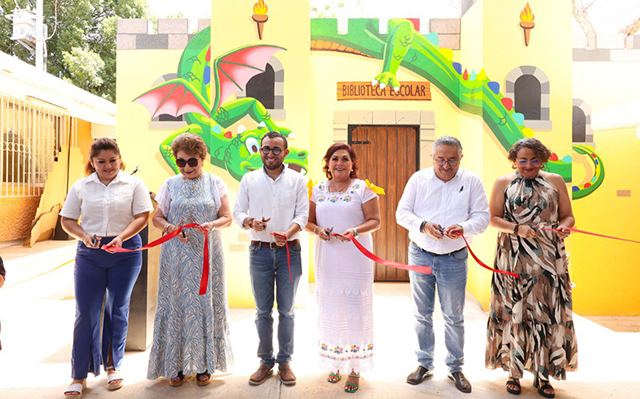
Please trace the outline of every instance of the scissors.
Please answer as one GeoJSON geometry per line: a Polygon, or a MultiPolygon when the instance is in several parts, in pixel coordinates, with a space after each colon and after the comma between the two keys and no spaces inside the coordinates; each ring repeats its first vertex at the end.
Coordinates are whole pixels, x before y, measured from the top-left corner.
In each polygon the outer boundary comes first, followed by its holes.
{"type": "Polygon", "coordinates": [[[327,235],[329,236],[329,241],[332,237],[332,233],[334,229],[333,225],[331,228],[326,228],[327,235]]]}
{"type": "Polygon", "coordinates": [[[92,238],[92,246],[95,247],[98,245],[98,241],[97,236],[95,233],[92,238]]]}

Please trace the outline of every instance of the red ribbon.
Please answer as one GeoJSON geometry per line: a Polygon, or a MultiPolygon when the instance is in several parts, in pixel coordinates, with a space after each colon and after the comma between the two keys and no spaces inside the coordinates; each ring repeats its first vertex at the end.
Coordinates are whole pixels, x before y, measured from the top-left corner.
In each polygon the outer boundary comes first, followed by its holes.
{"type": "Polygon", "coordinates": [[[331,237],[336,237],[338,236],[345,237],[352,241],[354,245],[358,248],[363,255],[377,263],[382,265],[405,270],[410,271],[426,274],[431,274],[431,268],[427,266],[415,265],[408,265],[389,261],[381,258],[372,253],[363,246],[355,237],[350,234],[343,235],[337,234],[332,234],[331,237]]]}
{"type": "MultiPolygon", "coordinates": [[[[172,239],[182,232],[183,228],[194,228],[203,227],[197,223],[191,223],[179,227],[175,230],[152,242],[138,249],[128,249],[120,247],[107,245],[102,245],[101,249],[119,253],[132,252],[144,250],[160,245],[172,239]]],[[[208,234],[205,234],[204,250],[203,255],[203,267],[199,295],[206,295],[209,275],[209,257],[208,234]]]]}
{"type": "MultiPolygon", "coordinates": [[[[594,236],[599,237],[629,242],[636,243],[640,244],[640,241],[633,240],[629,239],[621,238],[610,236],[594,233],[580,230],[573,228],[565,227],[564,229],[570,230],[570,231],[594,236]]],[[[539,228],[542,230],[556,232],[560,232],[562,231],[558,229],[546,228],[539,228]]]]}
{"type": "Polygon", "coordinates": [[[285,244],[287,252],[288,269],[291,281],[292,284],[293,282],[293,280],[291,272],[290,257],[290,253],[286,234],[279,233],[275,232],[271,233],[270,234],[272,235],[282,237],[285,239],[285,244]]]}
{"type": "Polygon", "coordinates": [[[512,272],[495,269],[488,266],[479,259],[472,250],[464,235],[460,233],[458,233],[463,239],[467,247],[469,252],[476,262],[481,266],[495,273],[505,274],[516,278],[520,278],[518,274],[512,272]]]}

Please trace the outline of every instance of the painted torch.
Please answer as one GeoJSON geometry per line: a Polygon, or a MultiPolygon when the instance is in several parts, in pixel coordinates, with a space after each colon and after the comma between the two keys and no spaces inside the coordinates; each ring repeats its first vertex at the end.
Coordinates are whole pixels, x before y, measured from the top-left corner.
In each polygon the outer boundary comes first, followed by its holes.
{"type": "Polygon", "coordinates": [[[520,21],[521,19],[520,25],[523,30],[524,34],[525,45],[529,47],[530,35],[531,31],[535,25],[534,18],[535,20],[535,16],[532,12],[528,2],[525,8],[521,11],[520,16],[520,21]]]}
{"type": "Polygon", "coordinates": [[[267,12],[268,8],[263,0],[259,0],[259,2],[254,4],[253,9],[254,13],[252,19],[256,22],[257,26],[259,39],[262,41],[264,24],[267,22],[268,18],[267,12]]]}

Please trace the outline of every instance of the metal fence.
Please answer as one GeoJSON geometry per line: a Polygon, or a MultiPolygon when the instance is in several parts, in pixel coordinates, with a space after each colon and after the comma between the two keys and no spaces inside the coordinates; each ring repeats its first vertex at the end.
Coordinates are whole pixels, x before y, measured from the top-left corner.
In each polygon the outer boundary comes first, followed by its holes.
{"type": "Polygon", "coordinates": [[[77,119],[70,116],[64,109],[40,104],[34,101],[24,101],[6,96],[0,95],[0,166],[1,188],[0,197],[21,197],[38,196],[42,194],[47,177],[58,157],[64,145],[77,146],[77,119]]]}

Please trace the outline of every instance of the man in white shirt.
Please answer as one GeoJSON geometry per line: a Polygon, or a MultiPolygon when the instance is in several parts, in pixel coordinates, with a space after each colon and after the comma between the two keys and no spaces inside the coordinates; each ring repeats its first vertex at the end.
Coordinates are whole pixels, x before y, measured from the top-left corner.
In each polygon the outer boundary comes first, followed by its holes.
{"type": "Polygon", "coordinates": [[[294,350],[294,300],[298,283],[302,274],[301,257],[301,248],[298,238],[306,225],[309,213],[308,194],[303,175],[286,167],[282,162],[288,153],[286,137],[276,132],[269,132],[262,139],[260,151],[264,167],[246,174],[241,181],[233,215],[235,220],[242,228],[247,229],[251,240],[250,253],[250,272],[252,288],[256,304],[256,325],[259,337],[258,356],[261,360],[259,369],[250,377],[250,385],[259,385],[269,377],[276,362],[279,364],[279,376],[284,385],[295,385],[296,378],[289,364],[294,350]],[[279,351],[275,359],[273,353],[273,323],[272,312],[274,301],[274,284],[279,314],[278,333],[279,351]],[[290,255],[290,268],[289,270],[287,250],[290,255]]]}
{"type": "Polygon", "coordinates": [[[464,360],[464,320],[463,315],[467,277],[467,263],[468,251],[459,234],[463,234],[471,242],[470,236],[482,233],[491,221],[485,190],[479,177],[471,172],[459,167],[462,156],[462,147],[458,139],[450,136],[443,136],[436,140],[432,151],[433,167],[416,172],[408,181],[396,213],[397,223],[408,230],[411,241],[409,248],[409,264],[431,266],[431,275],[409,272],[416,320],[415,328],[418,340],[417,354],[419,367],[407,377],[407,383],[414,385],[433,375],[434,338],[432,317],[434,306],[436,286],[445,323],[445,342],[448,354],[445,360],[450,372],[449,376],[455,383],[457,389],[465,393],[471,392],[471,385],[462,372],[464,360]]]}

